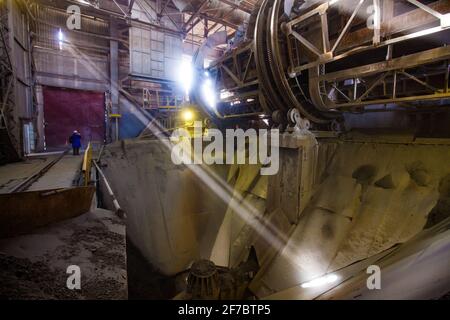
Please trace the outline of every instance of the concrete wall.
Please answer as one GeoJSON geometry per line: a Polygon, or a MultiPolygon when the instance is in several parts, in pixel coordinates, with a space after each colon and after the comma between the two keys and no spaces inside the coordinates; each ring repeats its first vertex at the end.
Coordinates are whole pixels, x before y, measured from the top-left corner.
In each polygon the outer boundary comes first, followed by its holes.
{"type": "MultiPolygon", "coordinates": [[[[252,285],[254,291],[260,298],[298,285],[327,273],[332,272],[356,262],[376,255],[399,243],[404,243],[419,233],[432,220],[439,202],[441,185],[446,184],[450,170],[446,164],[450,156],[450,146],[374,143],[355,143],[349,142],[338,145],[332,161],[325,172],[324,179],[316,187],[312,199],[301,214],[299,222],[295,226],[284,249],[280,251],[276,257],[259,275],[252,285]]],[[[324,142],[320,147],[327,146],[324,142]]],[[[446,215],[450,214],[447,207],[446,215]]]]}
{"type": "MultiPolygon", "coordinates": [[[[170,154],[161,142],[155,141],[124,140],[120,143],[115,143],[105,147],[101,162],[105,166],[104,171],[120,204],[127,214],[127,234],[129,238],[151,264],[162,273],[168,275],[173,275],[188,268],[195,259],[204,258],[209,259],[219,228],[225,214],[226,206],[208,187],[201,183],[187,167],[174,165],[171,160],[170,154]]],[[[226,176],[227,166],[219,169],[222,178],[226,176]]]]}

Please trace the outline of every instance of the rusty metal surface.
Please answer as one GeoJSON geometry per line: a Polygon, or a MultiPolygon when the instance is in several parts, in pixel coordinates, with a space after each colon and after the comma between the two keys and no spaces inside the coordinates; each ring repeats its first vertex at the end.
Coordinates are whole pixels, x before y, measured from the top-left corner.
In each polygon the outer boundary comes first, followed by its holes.
{"type": "MultiPolygon", "coordinates": [[[[441,101],[443,105],[449,101],[450,95],[448,88],[449,68],[446,50],[450,28],[449,2],[440,0],[425,4],[411,1],[389,0],[344,0],[337,2],[321,0],[303,5],[286,15],[283,0],[263,0],[252,15],[257,20],[249,26],[255,37],[250,37],[235,50],[231,50],[217,62],[210,65],[208,72],[219,90],[227,93],[227,98],[218,99],[217,109],[227,116],[244,117],[253,106],[262,106],[268,117],[275,111],[285,113],[292,107],[298,109],[303,116],[323,128],[340,119],[343,112],[373,112],[388,106],[395,110],[416,111],[429,101],[441,101]],[[371,68],[371,74],[357,74],[361,68],[371,68]],[[370,8],[378,8],[379,14],[371,16],[370,8]],[[241,74],[252,75],[252,81],[242,78],[241,74]]],[[[198,99],[198,104],[208,110],[207,105],[198,99]]]]}
{"type": "Polygon", "coordinates": [[[78,130],[82,137],[82,147],[86,147],[89,141],[104,141],[105,137],[105,110],[104,93],[100,92],[63,89],[51,87],[45,87],[43,91],[44,99],[45,131],[46,148],[62,149],[66,148],[69,137],[74,130],[78,130]]]}
{"type": "Polygon", "coordinates": [[[1,210],[0,217],[0,238],[9,237],[29,232],[36,228],[77,216],[89,211],[94,193],[96,187],[91,186],[87,187],[80,187],[15,193],[5,194],[0,194],[0,206],[1,210]]]}

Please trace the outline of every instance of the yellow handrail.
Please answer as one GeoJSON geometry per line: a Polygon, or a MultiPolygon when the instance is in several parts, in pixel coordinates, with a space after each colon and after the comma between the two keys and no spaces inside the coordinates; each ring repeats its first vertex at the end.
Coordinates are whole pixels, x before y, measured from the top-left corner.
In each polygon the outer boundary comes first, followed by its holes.
{"type": "Polygon", "coordinates": [[[92,147],[90,142],[89,142],[84,154],[82,169],[82,171],[84,175],[84,182],[85,186],[88,186],[90,182],[91,163],[92,161],[92,147]]]}

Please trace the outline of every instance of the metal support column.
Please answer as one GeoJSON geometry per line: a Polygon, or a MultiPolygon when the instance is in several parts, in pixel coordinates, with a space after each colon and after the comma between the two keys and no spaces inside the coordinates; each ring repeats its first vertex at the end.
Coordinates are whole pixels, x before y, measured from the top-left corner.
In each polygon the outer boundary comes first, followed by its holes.
{"type": "MultiPolygon", "coordinates": [[[[120,114],[119,97],[119,81],[118,48],[119,45],[117,40],[110,40],[110,81],[111,113],[115,115],[120,114]]],[[[109,118],[110,122],[109,124],[110,126],[110,139],[116,142],[119,138],[119,117],[109,118]]],[[[110,22],[110,28],[111,38],[116,39],[118,36],[117,25],[113,18],[110,22]]]]}

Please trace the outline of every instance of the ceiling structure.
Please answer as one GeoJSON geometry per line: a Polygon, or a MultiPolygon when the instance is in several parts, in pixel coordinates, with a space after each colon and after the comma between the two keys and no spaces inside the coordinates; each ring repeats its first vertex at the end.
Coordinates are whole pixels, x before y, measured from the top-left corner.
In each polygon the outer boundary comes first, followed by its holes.
{"type": "Polygon", "coordinates": [[[72,4],[77,4],[82,6],[82,14],[93,16],[107,20],[112,17],[130,22],[139,22],[131,18],[131,9],[135,4],[140,5],[144,4],[156,9],[158,13],[158,17],[153,24],[160,27],[172,29],[172,31],[182,34],[186,43],[198,46],[207,36],[219,31],[226,31],[230,38],[242,23],[248,19],[255,5],[258,0],[195,0],[191,1],[185,0],[40,0],[39,3],[41,5],[65,9],[72,4]],[[167,17],[172,22],[169,26],[161,21],[161,17],[167,17]]]}
{"type": "Polygon", "coordinates": [[[227,34],[232,35],[246,19],[247,20],[252,10],[251,7],[251,3],[256,0],[248,1],[240,1],[226,0],[214,1],[202,0],[191,9],[185,13],[185,25],[183,26],[186,33],[187,38],[191,37],[194,41],[200,41],[209,35],[219,31],[227,31],[227,34]]]}
{"type": "MultiPolygon", "coordinates": [[[[186,42],[195,45],[199,45],[206,37],[219,31],[226,31],[231,38],[235,32],[249,17],[258,0],[195,0],[191,1],[185,0],[156,0],[157,5],[160,9],[160,16],[165,15],[174,20],[177,16],[181,15],[182,24],[178,26],[178,31],[182,33],[186,42]]],[[[131,5],[135,2],[145,2],[147,3],[153,0],[131,0],[131,5]]]]}

